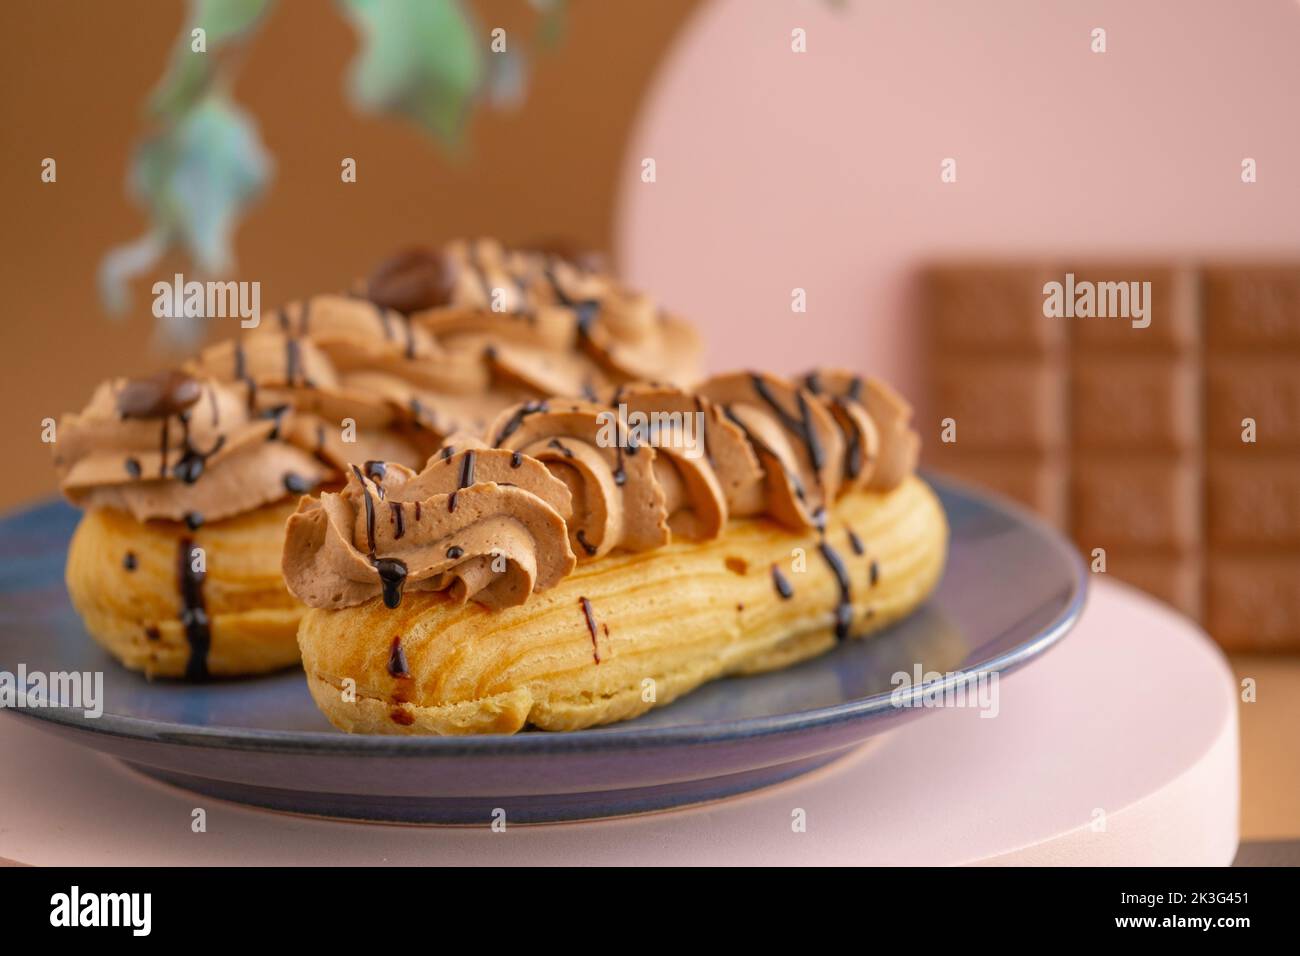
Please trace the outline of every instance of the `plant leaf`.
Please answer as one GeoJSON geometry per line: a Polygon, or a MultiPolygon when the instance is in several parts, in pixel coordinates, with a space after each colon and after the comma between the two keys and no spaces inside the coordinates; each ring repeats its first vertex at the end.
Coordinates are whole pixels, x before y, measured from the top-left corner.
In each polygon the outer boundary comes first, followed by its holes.
{"type": "Polygon", "coordinates": [[[184,244],[192,259],[207,273],[225,272],[231,265],[230,239],[234,223],[245,206],[261,192],[270,176],[271,162],[251,117],[221,94],[208,96],[173,126],[142,144],[137,153],[132,172],[132,185],[136,195],[149,207],[152,218],[175,240],[184,244]]]}
{"type": "Polygon", "coordinates": [[[363,49],[350,68],[350,92],[356,103],[364,109],[394,113],[415,121],[450,146],[459,143],[469,104],[483,83],[485,39],[458,0],[343,0],[343,6],[363,37],[363,49]]]}
{"type": "Polygon", "coordinates": [[[150,100],[150,108],[158,116],[177,117],[193,106],[209,92],[229,47],[234,47],[255,28],[270,6],[271,0],[190,0],[188,12],[182,30],[175,43],[168,68],[150,100]],[[197,53],[192,50],[192,30],[200,26],[206,31],[206,53],[197,53]]]}

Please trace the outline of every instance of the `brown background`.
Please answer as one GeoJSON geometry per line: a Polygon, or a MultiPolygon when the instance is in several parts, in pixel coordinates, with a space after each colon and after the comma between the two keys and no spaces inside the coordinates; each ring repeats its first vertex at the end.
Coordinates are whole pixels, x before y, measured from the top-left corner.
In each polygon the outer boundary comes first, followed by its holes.
{"type": "MultiPolygon", "coordinates": [[[[479,110],[471,121],[466,153],[455,159],[419,130],[395,119],[357,114],[348,103],[343,80],[359,41],[335,4],[290,0],[278,4],[254,41],[234,89],[235,99],[254,115],[275,165],[274,182],[235,235],[240,278],[262,281],[262,307],[311,292],[339,287],[401,244],[467,235],[496,235],[510,242],[561,235],[607,249],[616,177],[624,173],[623,143],[653,69],[696,2],[689,0],[614,3],[572,0],[563,42],[536,58],[526,101],[513,114],[479,110]],[[340,161],[347,155],[358,160],[358,182],[340,182],[340,161]]],[[[0,263],[7,303],[0,363],[6,398],[0,407],[7,461],[0,475],[0,509],[55,489],[48,448],[39,441],[41,420],[83,406],[96,382],[111,375],[137,373],[170,360],[153,342],[152,277],[136,282],[131,312],[114,320],[99,306],[95,270],[106,249],[143,233],[146,221],[123,187],[132,143],[142,134],[144,102],[161,76],[183,21],[183,3],[107,2],[0,3],[0,40],[3,203],[0,263]],[[41,161],[56,158],[58,182],[41,183],[41,161]]],[[[507,28],[531,26],[528,6],[522,1],[497,7],[507,28]]],[[[150,276],[170,277],[184,262],[163,262],[150,276]]]]}

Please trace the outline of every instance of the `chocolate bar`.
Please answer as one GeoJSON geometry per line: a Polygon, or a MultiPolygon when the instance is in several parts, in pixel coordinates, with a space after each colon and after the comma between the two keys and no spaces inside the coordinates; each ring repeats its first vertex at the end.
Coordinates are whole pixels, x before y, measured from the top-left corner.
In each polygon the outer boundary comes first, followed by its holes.
{"type": "Polygon", "coordinates": [[[927,464],[1001,491],[1070,529],[1086,557],[1097,546],[1107,550],[1107,572],[1148,591],[1195,618],[1203,615],[1215,637],[1231,648],[1300,648],[1300,468],[1300,266],[1294,264],[1189,266],[1154,263],[1080,263],[937,267],[926,276],[933,419],[957,418],[957,445],[927,442],[927,464]]]}

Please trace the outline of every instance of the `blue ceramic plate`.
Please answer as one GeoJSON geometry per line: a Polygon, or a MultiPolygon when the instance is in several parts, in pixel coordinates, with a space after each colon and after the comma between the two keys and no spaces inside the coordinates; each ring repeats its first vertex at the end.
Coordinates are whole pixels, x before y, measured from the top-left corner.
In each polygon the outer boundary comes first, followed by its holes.
{"type": "Polygon", "coordinates": [[[1082,563],[1068,543],[1034,518],[1002,501],[933,477],[953,531],[949,563],[939,589],[917,613],[867,641],[850,641],[822,657],[776,673],[718,681],[633,721],[588,731],[465,738],[354,737],[334,731],[312,703],[300,672],[202,685],[147,680],[120,667],[87,636],[62,585],[66,548],[79,513],[62,503],[43,504],[0,521],[0,670],[10,672],[103,671],[105,712],[95,720],[72,708],[15,708],[12,712],[122,761],[151,776],[213,796],[283,810],[352,818],[433,823],[486,823],[499,806],[514,823],[626,814],[709,800],[782,781],[825,765],[872,735],[929,712],[929,708],[895,706],[891,675],[916,669],[944,674],[944,687],[981,674],[1010,671],[1045,651],[1067,632],[1081,611],[1086,587],[1082,563]]]}

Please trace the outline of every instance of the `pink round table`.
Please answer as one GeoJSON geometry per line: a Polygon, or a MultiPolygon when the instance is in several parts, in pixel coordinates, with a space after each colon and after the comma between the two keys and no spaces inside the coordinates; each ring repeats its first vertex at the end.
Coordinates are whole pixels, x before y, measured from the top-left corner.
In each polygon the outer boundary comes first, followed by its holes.
{"type": "Polygon", "coordinates": [[[1228,865],[1237,849],[1238,761],[1235,681],[1218,649],[1189,621],[1132,589],[1097,578],[1088,605],[1077,628],[1053,651],[1001,682],[998,716],[988,720],[972,709],[937,710],[870,742],[857,753],[808,777],[727,801],[639,817],[562,825],[444,828],[360,824],[286,815],[215,801],[152,782],[12,715],[0,716],[0,766],[40,768],[40,774],[0,774],[0,861],[38,865],[419,864],[471,865],[846,864],[1111,864],[1228,865]],[[206,833],[191,832],[192,813],[198,806],[206,811],[206,833]],[[792,825],[798,815],[807,823],[802,833],[792,825]]]}

